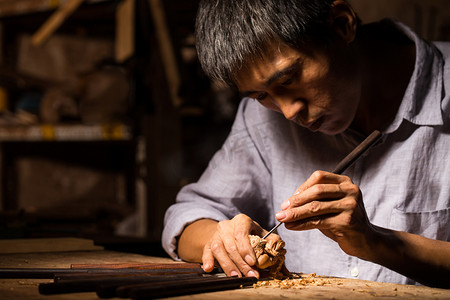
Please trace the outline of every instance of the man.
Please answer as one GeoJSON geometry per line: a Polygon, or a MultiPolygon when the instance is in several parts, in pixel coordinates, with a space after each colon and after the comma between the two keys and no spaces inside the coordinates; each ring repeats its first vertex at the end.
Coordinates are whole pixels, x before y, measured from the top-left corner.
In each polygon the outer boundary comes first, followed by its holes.
{"type": "Polygon", "coordinates": [[[443,43],[436,45],[423,41],[404,25],[388,20],[361,26],[355,13],[347,2],[340,0],[273,0],[269,1],[241,0],[206,0],[201,2],[196,25],[197,50],[205,72],[212,78],[236,86],[244,96],[230,135],[198,182],[184,187],[166,214],[163,245],[173,258],[201,262],[205,271],[211,271],[215,263],[219,264],[227,275],[259,276],[255,263],[255,256],[248,240],[248,234],[263,235],[279,221],[285,223],[268,239],[284,239],[287,248],[286,266],[291,271],[401,283],[420,283],[435,286],[450,287],[450,129],[450,45],[443,43]],[[340,176],[328,172],[366,136],[376,129],[383,132],[382,140],[340,176]]]}

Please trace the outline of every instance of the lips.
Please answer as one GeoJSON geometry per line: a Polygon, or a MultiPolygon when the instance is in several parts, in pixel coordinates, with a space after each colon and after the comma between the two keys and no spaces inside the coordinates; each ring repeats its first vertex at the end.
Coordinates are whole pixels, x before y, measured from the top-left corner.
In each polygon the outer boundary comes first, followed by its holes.
{"type": "Polygon", "coordinates": [[[318,131],[323,123],[324,119],[324,117],[323,116],[308,124],[307,127],[308,129],[314,132],[318,131]]]}

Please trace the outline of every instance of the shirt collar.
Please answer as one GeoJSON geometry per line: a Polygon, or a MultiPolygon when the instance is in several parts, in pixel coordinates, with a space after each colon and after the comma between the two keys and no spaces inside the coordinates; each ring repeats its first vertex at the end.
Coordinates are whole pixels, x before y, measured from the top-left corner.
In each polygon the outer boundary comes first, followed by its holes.
{"type": "Polygon", "coordinates": [[[442,70],[443,60],[439,51],[431,44],[418,37],[412,30],[403,24],[394,21],[394,24],[412,40],[416,46],[416,58],[414,70],[400,106],[394,120],[384,132],[388,133],[396,131],[404,119],[416,125],[427,125],[431,126],[444,124],[441,109],[443,78],[442,70]]]}

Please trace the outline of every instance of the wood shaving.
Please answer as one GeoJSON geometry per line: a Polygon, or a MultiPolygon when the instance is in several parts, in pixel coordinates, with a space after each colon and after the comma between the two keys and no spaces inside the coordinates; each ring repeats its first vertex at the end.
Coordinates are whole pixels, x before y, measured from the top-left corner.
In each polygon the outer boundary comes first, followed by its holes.
{"type": "Polygon", "coordinates": [[[293,273],[290,278],[282,279],[265,280],[259,281],[253,285],[254,288],[269,287],[284,289],[299,289],[303,288],[307,286],[319,286],[330,285],[333,283],[329,279],[325,278],[316,277],[315,273],[305,276],[300,276],[293,273]]]}

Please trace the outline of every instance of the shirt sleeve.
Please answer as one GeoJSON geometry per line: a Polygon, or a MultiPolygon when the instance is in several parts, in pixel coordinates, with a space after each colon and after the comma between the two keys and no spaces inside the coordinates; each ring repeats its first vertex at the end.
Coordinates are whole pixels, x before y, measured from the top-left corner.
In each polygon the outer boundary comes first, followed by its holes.
{"type": "Polygon", "coordinates": [[[162,244],[167,253],[174,259],[179,260],[176,249],[178,238],[186,226],[200,219],[211,219],[220,221],[233,218],[237,214],[244,213],[263,226],[269,222],[272,209],[270,186],[270,173],[254,139],[251,135],[245,119],[245,112],[248,99],[244,99],[240,104],[234,124],[230,133],[221,149],[215,154],[198,182],[188,185],[181,189],[174,204],[166,212],[164,222],[164,228],[162,236],[162,244]]]}

